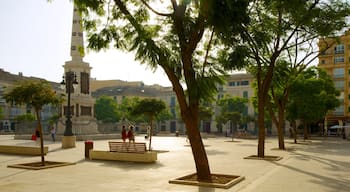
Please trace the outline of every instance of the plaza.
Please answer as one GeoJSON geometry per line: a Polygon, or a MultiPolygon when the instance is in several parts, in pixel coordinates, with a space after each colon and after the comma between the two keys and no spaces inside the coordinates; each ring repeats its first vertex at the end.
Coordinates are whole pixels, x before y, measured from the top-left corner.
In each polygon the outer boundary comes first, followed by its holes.
{"type": "MultiPolygon", "coordinates": [[[[67,191],[82,191],[86,192],[93,191],[160,191],[208,192],[231,191],[247,192],[294,191],[314,191],[321,192],[350,191],[350,142],[337,137],[316,137],[309,141],[300,140],[300,144],[293,144],[292,140],[286,139],[286,151],[277,150],[278,143],[276,138],[266,138],[265,154],[284,157],[279,161],[250,160],[243,158],[251,155],[255,155],[257,150],[257,139],[236,139],[232,143],[231,138],[208,135],[203,139],[208,157],[212,174],[213,173],[245,176],[244,180],[229,189],[212,188],[174,184],[168,184],[169,180],[195,172],[195,166],[191,150],[185,137],[176,137],[172,135],[153,137],[152,144],[153,149],[158,152],[158,161],[150,164],[113,161],[87,160],[84,155],[84,141],[77,141],[75,148],[62,149],[60,142],[45,141],[45,146],[49,146],[49,152],[44,159],[51,161],[58,161],[76,163],[73,165],[40,170],[30,170],[6,167],[13,164],[40,161],[40,157],[0,154],[0,191],[12,192],[31,191],[41,192],[48,191],[52,192],[67,191]]],[[[15,145],[34,146],[35,142],[28,140],[14,140],[12,135],[0,135],[0,145],[15,145]]],[[[108,140],[94,140],[94,149],[103,150],[108,150],[108,140]]],[[[137,142],[147,142],[141,134],[135,138],[137,142]]],[[[116,141],[120,139],[111,139],[116,141]]]]}

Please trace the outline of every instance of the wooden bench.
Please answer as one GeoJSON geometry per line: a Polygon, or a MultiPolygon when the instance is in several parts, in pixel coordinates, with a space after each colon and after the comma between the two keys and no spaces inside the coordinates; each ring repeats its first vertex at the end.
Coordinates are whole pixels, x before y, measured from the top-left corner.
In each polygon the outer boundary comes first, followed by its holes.
{"type": "Polygon", "coordinates": [[[110,152],[130,153],[144,153],[147,151],[146,148],[146,143],[140,143],[118,142],[114,142],[110,141],[109,144],[110,152]]]}

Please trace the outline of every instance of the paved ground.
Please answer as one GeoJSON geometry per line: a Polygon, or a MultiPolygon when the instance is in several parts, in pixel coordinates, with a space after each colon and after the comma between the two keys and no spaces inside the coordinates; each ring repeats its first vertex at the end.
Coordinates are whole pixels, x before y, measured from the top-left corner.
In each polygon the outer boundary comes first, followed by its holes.
{"type": "MultiPolygon", "coordinates": [[[[45,160],[54,161],[76,162],[75,165],[36,171],[11,168],[7,168],[7,165],[21,163],[40,161],[40,157],[34,157],[0,154],[0,192],[25,192],[29,191],[42,192],[57,192],[80,191],[84,192],[97,191],[107,192],[112,191],[126,191],[130,192],[139,191],[161,192],[166,191],[203,192],[237,191],[242,192],[286,192],[290,191],[307,192],[331,192],[350,191],[350,141],[337,138],[320,139],[295,145],[289,140],[285,141],[287,148],[296,150],[290,151],[275,150],[277,143],[276,139],[267,139],[265,154],[282,156],[283,159],[277,162],[273,162],[258,160],[248,160],[242,158],[251,155],[255,155],[257,150],[257,140],[248,140],[236,139],[236,142],[227,142],[231,139],[222,137],[204,139],[212,173],[228,174],[245,176],[245,180],[227,190],[174,184],[168,184],[169,180],[195,172],[195,167],[191,152],[184,137],[153,137],[152,147],[156,150],[164,151],[158,154],[158,161],[154,164],[141,164],[137,163],[85,160],[84,153],[84,142],[77,142],[77,147],[70,149],[62,149],[59,142],[53,143],[46,140],[45,145],[49,146],[49,152],[45,160]]],[[[13,136],[2,136],[0,138],[0,145],[8,144],[13,145],[34,145],[34,142],[26,140],[13,140],[13,136]]],[[[94,148],[108,150],[107,140],[94,141],[94,148]]],[[[135,141],[144,141],[143,137],[137,137],[135,141]]]]}

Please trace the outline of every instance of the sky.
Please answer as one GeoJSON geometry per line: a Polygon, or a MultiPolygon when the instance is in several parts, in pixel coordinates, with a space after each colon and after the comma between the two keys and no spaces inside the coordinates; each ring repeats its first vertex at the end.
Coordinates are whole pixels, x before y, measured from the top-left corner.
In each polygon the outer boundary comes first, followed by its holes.
{"type": "MultiPolygon", "coordinates": [[[[69,0],[53,0],[51,3],[46,0],[0,0],[0,68],[11,73],[16,74],[22,72],[24,76],[30,76],[37,77],[56,82],[61,82],[64,71],[63,65],[67,61],[71,61],[70,52],[70,47],[73,10],[73,3],[69,0]]],[[[164,86],[171,86],[170,82],[161,68],[154,72],[145,65],[141,65],[139,62],[135,61],[133,53],[126,53],[114,49],[105,51],[97,52],[86,50],[84,61],[89,63],[92,68],[90,76],[99,80],[111,80],[117,79],[127,81],[142,81],[147,85],[158,84],[164,86]]]]}

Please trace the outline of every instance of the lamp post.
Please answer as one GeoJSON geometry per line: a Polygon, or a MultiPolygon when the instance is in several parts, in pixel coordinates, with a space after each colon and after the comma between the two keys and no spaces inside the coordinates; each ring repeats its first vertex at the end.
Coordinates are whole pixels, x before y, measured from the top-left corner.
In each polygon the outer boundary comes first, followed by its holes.
{"type": "Polygon", "coordinates": [[[68,71],[67,73],[66,71],[66,76],[63,76],[63,79],[61,83],[61,87],[62,89],[66,89],[67,97],[67,105],[66,118],[66,122],[63,140],[62,141],[62,147],[65,148],[75,147],[75,137],[73,138],[71,115],[71,106],[70,102],[71,98],[71,94],[72,90],[77,88],[78,83],[76,78],[76,74],[74,72],[70,71],[68,71]]]}

